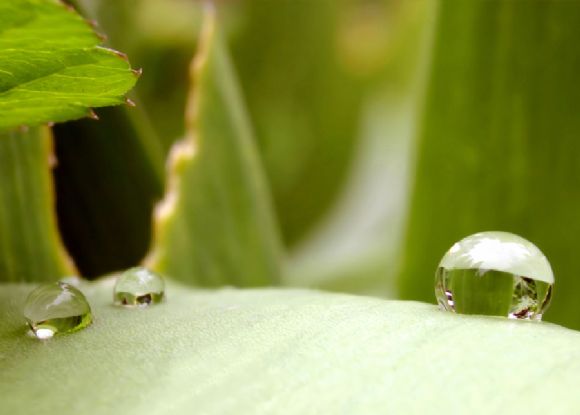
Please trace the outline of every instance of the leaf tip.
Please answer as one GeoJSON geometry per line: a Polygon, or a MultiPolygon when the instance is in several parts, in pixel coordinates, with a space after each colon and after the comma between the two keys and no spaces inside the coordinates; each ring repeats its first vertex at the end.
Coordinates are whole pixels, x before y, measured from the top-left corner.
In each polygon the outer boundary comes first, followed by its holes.
{"type": "Polygon", "coordinates": [[[99,120],[99,116],[97,114],[93,109],[89,109],[88,117],[94,120],[99,120]]]}
{"type": "Polygon", "coordinates": [[[86,19],[87,23],[94,29],[97,29],[99,27],[98,22],[94,19],[86,19]]]}
{"type": "Polygon", "coordinates": [[[64,1],[62,2],[60,2],[62,6],[70,12],[77,13],[77,11],[74,6],[64,1]]]}
{"type": "Polygon", "coordinates": [[[116,55],[118,57],[126,61],[128,61],[128,57],[127,54],[124,53],[113,49],[110,49],[112,53],[116,55]]]}
{"type": "Polygon", "coordinates": [[[101,42],[105,42],[109,39],[108,38],[105,34],[99,32],[95,32],[96,36],[100,39],[101,42]]]}

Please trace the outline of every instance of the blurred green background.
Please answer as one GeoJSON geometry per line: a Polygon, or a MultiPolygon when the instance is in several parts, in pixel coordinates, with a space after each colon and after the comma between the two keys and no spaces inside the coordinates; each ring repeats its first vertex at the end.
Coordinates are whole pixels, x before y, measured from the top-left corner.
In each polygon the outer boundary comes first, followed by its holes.
{"type": "MultiPolygon", "coordinates": [[[[579,87],[580,61],[580,3],[563,1],[341,0],[249,0],[217,2],[219,20],[249,115],[281,233],[283,257],[281,284],[433,302],[434,272],[443,253],[458,239],[480,230],[503,230],[517,233],[535,243],[548,256],[556,277],[554,300],[544,319],[580,329],[575,287],[580,288],[573,261],[580,236],[580,146],[579,87]]],[[[85,14],[97,20],[110,45],[128,54],[133,66],[143,68],[143,75],[132,96],[138,107],[98,110],[101,121],[83,120],[55,127],[58,166],[55,170],[59,226],[65,243],[82,274],[91,278],[140,262],[151,245],[151,211],[164,192],[165,161],[173,144],[185,135],[184,111],[189,87],[188,68],[197,46],[204,5],[189,0],[84,0],[80,5],[85,14]]]]}

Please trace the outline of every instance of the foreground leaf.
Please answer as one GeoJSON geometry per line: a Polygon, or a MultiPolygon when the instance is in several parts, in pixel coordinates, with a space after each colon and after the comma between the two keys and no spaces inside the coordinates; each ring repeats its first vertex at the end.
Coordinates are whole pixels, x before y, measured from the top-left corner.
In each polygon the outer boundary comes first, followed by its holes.
{"type": "Polygon", "coordinates": [[[48,128],[37,127],[26,131],[16,131],[9,133],[0,133],[0,281],[47,281],[56,280],[68,274],[74,274],[74,269],[61,244],[56,224],[50,163],[52,158],[52,142],[48,128]]]}
{"type": "Polygon", "coordinates": [[[187,137],[173,147],[170,162],[169,182],[165,198],[158,207],[155,216],[155,241],[148,262],[154,269],[180,280],[195,284],[210,286],[229,284],[244,286],[266,285],[276,281],[279,275],[278,237],[251,130],[228,58],[216,29],[213,13],[209,11],[198,55],[192,66],[193,88],[186,117],[189,124],[187,137]]]}
{"type": "Polygon", "coordinates": [[[68,9],[59,0],[11,0],[0,3],[0,129],[23,125],[31,125],[47,122],[65,121],[91,115],[90,107],[100,107],[124,103],[124,94],[135,84],[137,75],[132,72],[126,58],[117,52],[97,46],[101,41],[88,24],[73,11],[68,9]]]}
{"type": "Polygon", "coordinates": [[[564,1],[478,1],[460,2],[445,0],[440,3],[430,82],[419,145],[415,188],[412,200],[404,264],[399,286],[404,298],[434,301],[432,276],[444,252],[457,240],[478,231],[497,230],[515,232],[537,244],[552,264],[556,281],[553,302],[546,319],[580,329],[580,312],[578,306],[579,279],[575,253],[580,243],[580,142],[580,119],[576,105],[580,100],[579,67],[580,3],[564,1]]]}
{"type": "Polygon", "coordinates": [[[145,309],[132,310],[112,307],[112,280],[81,286],[91,302],[95,323],[83,331],[41,342],[26,336],[21,312],[23,299],[31,286],[6,285],[0,288],[0,408],[13,415],[34,413],[85,414],[180,414],[192,412],[207,414],[314,414],[437,413],[446,414],[533,413],[568,414],[577,411],[580,397],[572,386],[580,382],[580,334],[554,325],[455,315],[439,311],[431,305],[409,302],[389,302],[376,299],[299,290],[243,290],[197,291],[169,284],[167,303],[145,309]]]}

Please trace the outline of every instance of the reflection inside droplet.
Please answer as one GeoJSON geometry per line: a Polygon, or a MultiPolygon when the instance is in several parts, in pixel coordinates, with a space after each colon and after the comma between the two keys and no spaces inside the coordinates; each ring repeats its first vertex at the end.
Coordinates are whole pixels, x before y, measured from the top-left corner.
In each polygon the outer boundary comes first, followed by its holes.
{"type": "Polygon", "coordinates": [[[145,307],[152,304],[156,304],[162,302],[164,298],[164,282],[161,276],[143,267],[136,267],[128,270],[119,276],[114,288],[114,304],[129,307],[145,307]]]}
{"type": "Polygon", "coordinates": [[[554,280],[550,265],[541,251],[530,242],[514,234],[503,232],[482,232],[467,237],[453,245],[443,258],[436,273],[435,292],[441,309],[459,313],[503,316],[514,319],[527,319],[540,320],[551,299],[554,280]]]}
{"type": "Polygon", "coordinates": [[[84,295],[76,288],[69,284],[62,282],[57,283],[42,285],[31,292],[26,300],[24,310],[24,315],[29,326],[36,338],[41,339],[48,339],[57,334],[76,331],[84,328],[91,324],[92,320],[92,316],[90,307],[84,295]]]}
{"type": "Polygon", "coordinates": [[[41,329],[37,329],[35,335],[38,339],[47,339],[53,337],[54,335],[55,334],[53,330],[46,328],[39,328],[41,329]]]}

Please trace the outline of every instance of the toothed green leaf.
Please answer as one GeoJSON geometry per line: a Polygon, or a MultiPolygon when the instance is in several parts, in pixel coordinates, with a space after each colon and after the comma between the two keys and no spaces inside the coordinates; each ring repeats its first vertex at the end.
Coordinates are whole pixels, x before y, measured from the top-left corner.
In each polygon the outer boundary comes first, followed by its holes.
{"type": "Polygon", "coordinates": [[[90,115],[90,108],[120,104],[124,102],[124,94],[135,84],[137,75],[133,73],[127,60],[122,54],[99,46],[101,40],[87,22],[58,0],[12,0],[0,2],[0,130],[21,125],[33,125],[42,123],[64,121],[90,115]]]}

